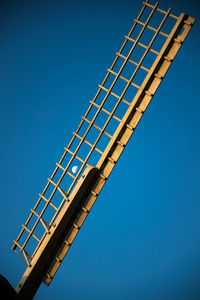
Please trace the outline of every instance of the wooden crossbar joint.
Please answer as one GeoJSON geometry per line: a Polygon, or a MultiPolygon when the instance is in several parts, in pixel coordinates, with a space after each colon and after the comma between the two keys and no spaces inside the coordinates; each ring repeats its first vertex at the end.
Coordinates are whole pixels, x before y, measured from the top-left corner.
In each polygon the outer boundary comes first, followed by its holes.
{"type": "Polygon", "coordinates": [[[141,109],[142,108],[137,107],[136,106],[136,111],[140,112],[141,113],[145,112],[141,109]]]}
{"type": "Polygon", "coordinates": [[[103,174],[100,174],[100,178],[104,179],[102,180],[107,180],[107,176],[106,178],[103,174]]]}
{"type": "Polygon", "coordinates": [[[15,247],[20,247],[18,248],[22,249],[22,246],[15,240],[13,240],[14,244],[12,248],[14,250],[17,248],[15,247]]]}
{"type": "Polygon", "coordinates": [[[118,139],[117,143],[124,148],[125,146],[125,144],[123,143],[119,140],[118,139]]]}
{"type": "Polygon", "coordinates": [[[14,243],[11,249],[14,251],[16,250],[17,246],[17,244],[15,240],[13,240],[14,243]]]}
{"type": "MultiPolygon", "coordinates": [[[[22,223],[22,227],[28,232],[31,233],[31,231],[28,227],[23,224],[22,223]]],[[[39,242],[40,242],[40,240],[34,233],[30,234],[39,242]]]]}
{"type": "Polygon", "coordinates": [[[67,240],[65,240],[64,243],[65,244],[68,246],[71,246],[71,243],[67,240]]]}
{"type": "Polygon", "coordinates": [[[108,157],[108,160],[113,163],[115,164],[115,160],[111,157],[108,157]]]}
{"type": "Polygon", "coordinates": [[[27,252],[23,249],[22,252],[25,258],[25,260],[28,266],[31,267],[31,264],[28,258],[27,252]]]}
{"type": "Polygon", "coordinates": [[[164,59],[170,62],[174,61],[173,60],[171,57],[167,56],[165,56],[164,59]]]}
{"type": "Polygon", "coordinates": [[[76,224],[74,222],[73,226],[74,228],[79,229],[81,228],[76,224]]]}
{"type": "Polygon", "coordinates": [[[145,93],[146,94],[149,96],[153,96],[153,94],[148,90],[146,90],[145,93]]]}
{"type": "Polygon", "coordinates": [[[183,42],[180,38],[175,38],[174,41],[179,43],[180,44],[184,43],[183,42]]]}
{"type": "Polygon", "coordinates": [[[135,40],[130,37],[125,35],[125,39],[127,39],[133,42],[134,44],[135,42],[135,40]]]}
{"type": "Polygon", "coordinates": [[[194,25],[192,23],[192,22],[187,21],[189,20],[184,20],[184,23],[190,26],[194,25]]]}
{"type": "Polygon", "coordinates": [[[50,183],[56,187],[58,187],[58,186],[54,181],[49,178],[46,179],[50,182],[50,183]]]}
{"type": "Polygon", "coordinates": [[[68,152],[72,155],[74,155],[74,154],[71,150],[66,147],[64,147],[64,150],[68,152]]]}
{"type": "Polygon", "coordinates": [[[60,263],[63,261],[58,257],[57,256],[55,257],[56,261],[58,261],[60,263]]]}
{"type": "MultiPolygon", "coordinates": [[[[45,229],[48,234],[50,234],[50,226],[41,216],[40,220],[45,229]]],[[[53,226],[55,225],[53,224],[52,224],[53,226]]]]}
{"type": "MultiPolygon", "coordinates": [[[[151,48],[148,50],[154,53],[154,54],[159,55],[159,52],[151,48]]],[[[147,46],[146,50],[148,48],[147,46]]]]}
{"type": "Polygon", "coordinates": [[[161,74],[155,73],[154,76],[159,79],[163,79],[163,76],[159,75],[161,74]]]}
{"type": "Polygon", "coordinates": [[[133,131],[134,131],[133,125],[132,127],[130,124],[126,124],[126,127],[133,131]]]}
{"type": "Polygon", "coordinates": [[[89,211],[87,208],[83,207],[82,206],[82,210],[86,213],[90,212],[89,211]]]}
{"type": "Polygon", "coordinates": [[[64,171],[65,171],[65,168],[59,164],[57,162],[56,165],[57,166],[64,171]]]}
{"type": "Polygon", "coordinates": [[[99,195],[94,191],[92,189],[91,194],[96,197],[99,195]]]}
{"type": "Polygon", "coordinates": [[[65,192],[62,188],[58,186],[58,190],[68,202],[69,200],[68,196],[70,196],[66,193],[68,192],[65,192]]]}

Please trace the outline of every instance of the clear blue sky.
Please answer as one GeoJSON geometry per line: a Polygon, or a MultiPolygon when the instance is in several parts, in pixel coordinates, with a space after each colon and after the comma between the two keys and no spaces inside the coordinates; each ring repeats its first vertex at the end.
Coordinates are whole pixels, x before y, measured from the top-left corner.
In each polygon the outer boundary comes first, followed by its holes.
{"type": "MultiPolygon", "coordinates": [[[[198,19],[129,143],[53,281],[49,289],[43,284],[34,299],[85,300],[113,299],[140,300],[200,300],[200,207],[199,108],[199,81],[200,25],[198,19]]],[[[60,1],[24,1],[20,0],[10,1],[1,1],[0,8],[1,45],[0,50],[1,65],[0,70],[1,101],[0,112],[0,165],[1,196],[0,225],[0,272],[15,286],[26,268],[25,264],[11,251],[12,242],[17,236],[30,211],[63,152],[63,147],[67,145],[83,114],[97,91],[97,85],[101,83],[114,58],[114,54],[120,47],[130,29],[142,6],[142,1],[60,1]]],[[[185,12],[194,17],[198,17],[200,13],[200,5],[198,1],[160,0],[160,8],[174,7],[174,14],[185,12]]]]}

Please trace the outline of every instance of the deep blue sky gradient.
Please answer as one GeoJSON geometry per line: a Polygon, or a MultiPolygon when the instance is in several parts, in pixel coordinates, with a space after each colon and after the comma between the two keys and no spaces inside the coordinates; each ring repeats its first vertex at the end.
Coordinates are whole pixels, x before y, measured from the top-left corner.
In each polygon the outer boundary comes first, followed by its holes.
{"type": "MultiPolygon", "coordinates": [[[[84,300],[97,299],[156,300],[200,300],[200,203],[199,112],[200,108],[199,95],[199,81],[200,25],[198,19],[144,116],[97,201],[57,274],[49,288],[43,284],[34,299],[84,300]]],[[[124,35],[128,33],[142,6],[142,1],[43,1],[16,1],[1,1],[0,8],[1,47],[0,88],[1,92],[0,121],[1,146],[0,151],[0,180],[1,186],[0,235],[1,243],[0,272],[15,286],[21,277],[26,266],[11,250],[12,240],[16,238],[38,197],[61,156],[80,120],[97,90],[97,85],[101,83],[124,39],[124,35]]],[[[176,15],[185,12],[194,17],[200,17],[200,1],[160,0],[160,7],[166,9],[171,6],[176,15]]]]}

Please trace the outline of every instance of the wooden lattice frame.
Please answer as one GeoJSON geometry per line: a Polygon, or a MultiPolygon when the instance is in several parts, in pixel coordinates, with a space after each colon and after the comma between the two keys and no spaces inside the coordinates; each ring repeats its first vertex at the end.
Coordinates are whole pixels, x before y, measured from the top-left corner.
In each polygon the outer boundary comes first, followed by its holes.
{"type": "Polygon", "coordinates": [[[140,13],[134,23],[121,48],[116,54],[115,58],[96,94],[80,123],[64,153],[47,183],[36,204],[18,236],[12,248],[28,265],[27,269],[17,287],[18,292],[25,295],[34,295],[42,279],[48,286],[51,281],[100,192],[136,127],[172,62],[195,21],[195,19],[182,13],[179,17],[171,14],[171,8],[167,11],[158,8],[158,2],[153,5],[146,1],[140,13]],[[65,233],[65,237],[60,242],[59,250],[50,257],[48,263],[40,277],[40,282],[32,288],[27,284],[29,277],[33,282],[38,275],[38,261],[46,246],[53,238],[55,228],[62,220],[61,216],[66,213],[77,194],[80,183],[84,185],[84,178],[88,176],[88,169],[91,169],[91,156],[96,160],[94,164],[99,175],[95,177],[95,181],[80,210],[76,214],[72,222],[65,233]],[[163,17],[156,29],[151,24],[151,19],[158,13],[163,17]],[[169,33],[164,32],[163,26],[169,19],[175,21],[174,25],[169,33]],[[147,46],[141,39],[148,29],[153,35],[147,46]],[[148,68],[144,63],[149,52],[156,56],[148,68]],[[153,48],[160,36],[165,39],[160,50],[153,48]],[[70,170],[73,164],[78,162],[80,166],[76,176],[70,170]],[[26,249],[33,239],[38,243],[31,253],[26,249]],[[121,104],[127,106],[121,118],[116,113],[121,104]],[[50,208],[54,211],[50,221],[45,220],[45,215],[50,208]],[[140,70],[147,73],[139,77],[141,85],[134,81],[140,70]],[[105,108],[109,101],[115,101],[111,111],[105,108]],[[93,135],[93,142],[88,138],[94,129],[99,134],[93,135]],[[66,178],[72,181],[63,187],[62,183],[66,178]],[[53,199],[59,195],[60,199],[56,207],[53,199]],[[124,86],[119,96],[114,89],[118,85],[117,91],[120,91],[120,86],[124,86]],[[141,19],[149,8],[149,13],[145,20],[141,19]],[[136,50],[139,46],[141,54],[139,60],[136,50]],[[117,122],[117,126],[109,128],[113,121],[117,122]],[[128,95],[133,87],[135,91],[132,96],[128,95]],[[38,207],[43,204],[42,210],[38,213],[38,207]],[[82,151],[86,144],[89,150],[82,151]],[[40,238],[36,233],[39,226],[40,238]],[[127,46],[131,46],[127,54],[127,46]],[[131,64],[132,72],[128,71],[131,64]],[[129,78],[125,77],[124,73],[128,74],[129,78]],[[30,227],[33,217],[35,220],[30,227]],[[67,157],[67,164],[63,165],[67,157]],[[97,122],[98,118],[101,125],[97,122]],[[95,113],[91,111],[96,109],[95,113]],[[81,151],[84,157],[80,155],[81,151]]]}

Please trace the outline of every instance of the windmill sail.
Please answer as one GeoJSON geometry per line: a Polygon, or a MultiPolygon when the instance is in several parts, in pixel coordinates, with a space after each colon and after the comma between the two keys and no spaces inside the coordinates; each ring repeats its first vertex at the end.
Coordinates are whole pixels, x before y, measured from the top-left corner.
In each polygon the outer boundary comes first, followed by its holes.
{"type": "Polygon", "coordinates": [[[27,268],[16,289],[22,298],[29,299],[33,297],[42,281],[47,285],[49,285],[97,198],[144,113],[191,28],[194,23],[195,19],[183,13],[178,17],[171,13],[171,9],[164,11],[158,7],[158,2],[154,5],[146,1],[139,15],[134,21],[133,27],[127,35],[121,48],[117,53],[113,63],[107,71],[105,78],[100,85],[96,94],[84,116],[81,117],[81,121],[68,146],[64,149],[64,153],[48,181],[43,191],[39,194],[39,198],[31,212],[20,233],[16,239],[12,248],[27,263],[27,268]],[[159,24],[155,28],[153,20],[159,15],[159,24]],[[171,26],[169,33],[164,30],[171,26]]]}

